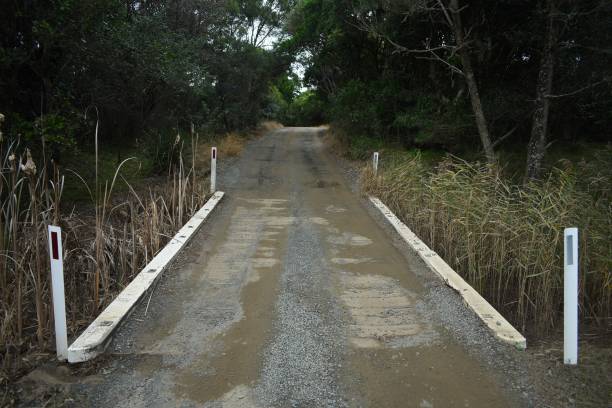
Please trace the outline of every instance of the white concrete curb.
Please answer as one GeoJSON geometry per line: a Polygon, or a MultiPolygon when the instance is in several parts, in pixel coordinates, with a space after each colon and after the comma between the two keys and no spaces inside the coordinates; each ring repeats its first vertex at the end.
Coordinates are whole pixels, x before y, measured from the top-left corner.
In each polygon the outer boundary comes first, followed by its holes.
{"type": "Polygon", "coordinates": [[[488,327],[498,339],[512,345],[521,350],[526,348],[526,339],[494,308],[474,289],[457,274],[437,253],[433,251],[415,234],[383,203],[377,198],[370,196],[370,200],[374,205],[387,219],[400,235],[418,254],[427,265],[431,269],[443,279],[447,284],[461,295],[464,301],[488,327]]]}
{"type": "Polygon", "coordinates": [[[72,363],[83,362],[91,359],[102,353],[110,341],[111,335],[123,319],[127,317],[139,300],[194,235],[225,194],[221,192],[215,192],[207,202],[177,233],[168,243],[145,267],[133,280],[104,310],[74,342],[68,349],[68,361],[72,363]]]}

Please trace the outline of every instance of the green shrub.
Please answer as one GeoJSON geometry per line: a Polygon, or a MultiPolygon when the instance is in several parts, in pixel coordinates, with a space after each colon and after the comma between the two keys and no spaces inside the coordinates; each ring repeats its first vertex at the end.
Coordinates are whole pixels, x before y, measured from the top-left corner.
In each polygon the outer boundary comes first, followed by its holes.
{"type": "Polygon", "coordinates": [[[73,150],[76,146],[76,134],[79,129],[79,125],[76,118],[54,113],[50,113],[43,116],[39,116],[33,121],[28,121],[17,115],[12,115],[13,125],[11,131],[11,135],[19,135],[24,142],[32,148],[37,149],[41,144],[43,135],[46,146],[52,151],[55,150],[63,151],[73,150]]]}
{"type": "Polygon", "coordinates": [[[287,124],[299,126],[310,126],[321,125],[326,121],[325,110],[325,104],[314,90],[308,90],[298,95],[289,106],[286,120],[287,124]]]}

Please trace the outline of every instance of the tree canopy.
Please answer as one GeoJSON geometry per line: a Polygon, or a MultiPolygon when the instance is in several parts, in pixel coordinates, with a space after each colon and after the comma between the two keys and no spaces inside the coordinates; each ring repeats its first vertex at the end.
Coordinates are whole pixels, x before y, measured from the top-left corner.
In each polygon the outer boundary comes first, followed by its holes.
{"type": "Polygon", "coordinates": [[[381,1],[377,0],[94,0],[83,2],[73,0],[21,1],[8,1],[0,18],[0,111],[7,116],[7,133],[18,134],[27,141],[41,138],[60,147],[75,146],[89,139],[94,119],[99,119],[104,139],[124,144],[146,136],[156,129],[187,127],[192,122],[212,130],[228,130],[252,126],[264,116],[298,124],[330,121],[353,135],[391,140],[406,146],[433,147],[453,152],[478,146],[488,161],[495,162],[499,148],[520,148],[526,153],[526,179],[537,178],[546,149],[552,142],[608,140],[612,113],[612,79],[609,68],[612,62],[612,3],[602,0],[506,0],[502,1],[424,0],[381,1]],[[290,68],[296,61],[305,67],[303,82],[290,68]]]}
{"type": "Polygon", "coordinates": [[[373,0],[302,0],[292,12],[289,25],[292,36],[284,45],[303,58],[306,69],[305,80],[326,106],[327,119],[353,133],[396,140],[408,146],[431,146],[453,151],[478,145],[494,160],[497,147],[534,144],[532,155],[542,154],[550,142],[569,140],[607,140],[612,119],[612,79],[609,68],[612,58],[612,3],[594,0],[575,2],[563,0],[530,1],[522,0],[488,1],[427,0],[379,1],[373,0]]]}
{"type": "Polygon", "coordinates": [[[64,148],[91,140],[93,121],[99,119],[101,133],[105,139],[115,143],[129,143],[155,129],[188,127],[191,122],[214,131],[236,129],[254,125],[264,114],[268,102],[269,84],[288,69],[289,57],[276,52],[271,45],[281,38],[285,15],[290,3],[286,0],[154,0],[146,1],[124,0],[56,0],[42,1],[7,1],[0,19],[0,110],[7,118],[8,134],[18,135],[27,140],[38,140],[43,134],[48,142],[64,148]]]}

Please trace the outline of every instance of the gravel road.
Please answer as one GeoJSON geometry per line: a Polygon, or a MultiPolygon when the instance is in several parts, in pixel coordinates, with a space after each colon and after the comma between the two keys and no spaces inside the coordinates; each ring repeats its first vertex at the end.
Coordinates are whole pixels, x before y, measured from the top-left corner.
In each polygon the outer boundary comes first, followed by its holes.
{"type": "Polygon", "coordinates": [[[284,128],[250,142],[239,159],[229,167],[222,166],[217,186],[228,194],[218,209],[171,268],[164,274],[149,300],[148,296],[119,330],[105,357],[89,368],[88,376],[70,386],[70,400],[75,406],[112,407],[394,407],[505,407],[538,405],[517,351],[496,342],[450,289],[446,287],[400,242],[383,220],[352,188],[355,178],[326,150],[321,128],[284,128]]]}

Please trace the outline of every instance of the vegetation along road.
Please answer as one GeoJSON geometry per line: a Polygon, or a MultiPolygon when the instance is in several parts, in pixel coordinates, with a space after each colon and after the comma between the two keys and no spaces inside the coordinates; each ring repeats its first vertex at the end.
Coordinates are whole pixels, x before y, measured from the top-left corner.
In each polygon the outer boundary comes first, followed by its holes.
{"type": "MultiPolygon", "coordinates": [[[[30,0],[3,2],[0,17],[0,408],[17,406],[400,407],[612,407],[612,97],[612,1],[322,0],[30,0]],[[145,295],[102,355],[81,365],[57,362],[48,226],[61,227],[67,336],[71,344],[113,302],[128,304],[120,294],[168,243],[210,198],[210,150],[218,146],[217,188],[227,193],[200,230],[145,295]],[[453,291],[431,272],[398,233],[365,196],[375,196],[439,258],[419,247],[430,265],[446,263],[526,339],[528,348],[521,351],[496,340],[453,291]],[[577,228],[578,365],[564,364],[564,229],[577,228]],[[376,175],[371,163],[374,151],[381,155],[376,175]]],[[[109,329],[114,325],[102,314],[99,327],[109,329]]],[[[485,322],[500,321],[484,312],[485,322]]]]}
{"type": "Polygon", "coordinates": [[[440,406],[504,407],[521,405],[524,397],[499,358],[495,367],[485,361],[496,353],[513,353],[489,338],[482,325],[463,314],[457,297],[443,288],[426,268],[394,245],[390,236],[350,188],[341,168],[327,152],[320,128],[283,128],[249,144],[240,161],[222,176],[222,184],[228,199],[194,240],[178,265],[166,272],[149,303],[145,301],[116,336],[106,360],[88,377],[81,377],[71,390],[78,405],[129,407],[177,406],[240,407],[322,407],[367,406],[373,407],[440,406]],[[463,325],[464,336],[455,339],[444,318],[453,315],[453,325],[463,325]]]}

